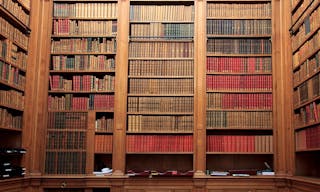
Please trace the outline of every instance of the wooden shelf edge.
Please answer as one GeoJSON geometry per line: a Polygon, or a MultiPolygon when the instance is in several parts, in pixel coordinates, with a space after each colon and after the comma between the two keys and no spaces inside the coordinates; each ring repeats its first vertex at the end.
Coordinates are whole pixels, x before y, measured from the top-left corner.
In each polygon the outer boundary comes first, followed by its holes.
{"type": "Polygon", "coordinates": [[[20,70],[18,71],[26,72],[26,69],[22,68],[22,67],[8,61],[1,57],[0,56],[0,61],[1,61],[9,65],[11,65],[16,68],[20,70]]]}
{"type": "Polygon", "coordinates": [[[15,23],[14,25],[17,25],[20,29],[24,30],[25,35],[26,34],[29,34],[31,30],[30,28],[21,21],[9,11],[1,5],[0,6],[0,13],[4,14],[4,19],[7,16],[11,21],[15,23]]]}
{"type": "Polygon", "coordinates": [[[315,30],[310,32],[308,35],[304,37],[303,41],[301,41],[301,43],[295,48],[293,48],[293,52],[291,53],[294,53],[298,51],[306,42],[308,40],[319,31],[320,27],[320,24],[315,30]]]}
{"type": "Polygon", "coordinates": [[[308,74],[304,79],[295,84],[294,83],[293,89],[295,89],[305,82],[317,75],[320,71],[320,67],[316,70],[318,71],[313,72],[312,74],[308,74]]]}
{"type": "Polygon", "coordinates": [[[5,126],[1,126],[0,124],[0,130],[8,131],[17,132],[22,132],[22,129],[18,128],[10,128],[5,126]]]}
{"type": "Polygon", "coordinates": [[[319,185],[320,188],[320,178],[309,177],[305,176],[293,176],[286,178],[292,181],[297,181],[306,183],[311,184],[319,185]]]}
{"type": "Polygon", "coordinates": [[[294,106],[294,110],[296,110],[309,104],[320,99],[320,95],[318,96],[314,97],[316,98],[309,99],[309,101],[306,101],[302,103],[297,106],[294,106]]]}
{"type": "Polygon", "coordinates": [[[7,105],[7,104],[0,103],[0,107],[4,107],[10,109],[22,112],[25,110],[23,108],[19,108],[15,106],[11,105],[7,105]]]}
{"type": "Polygon", "coordinates": [[[294,5],[292,5],[291,9],[292,7],[291,12],[292,13],[294,13],[298,7],[304,0],[298,0],[298,2],[294,5]]]}
{"type": "Polygon", "coordinates": [[[320,152],[320,148],[312,148],[310,149],[300,149],[296,150],[296,153],[307,152],[320,152]]]}
{"type": "Polygon", "coordinates": [[[296,127],[294,128],[296,131],[304,129],[307,129],[308,127],[315,126],[320,124],[320,120],[319,122],[315,122],[311,123],[301,126],[296,127]]]}
{"type": "Polygon", "coordinates": [[[293,71],[294,71],[303,64],[303,63],[314,55],[318,53],[316,52],[319,52],[320,50],[320,46],[313,51],[308,54],[307,55],[307,56],[303,58],[301,62],[300,62],[295,66],[293,66],[293,71]]]}

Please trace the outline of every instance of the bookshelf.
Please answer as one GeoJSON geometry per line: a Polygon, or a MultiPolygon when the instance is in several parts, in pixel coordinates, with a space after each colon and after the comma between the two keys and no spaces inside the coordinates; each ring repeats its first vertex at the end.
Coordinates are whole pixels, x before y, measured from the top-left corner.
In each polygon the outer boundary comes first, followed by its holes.
{"type": "Polygon", "coordinates": [[[128,78],[127,109],[126,157],[126,172],[129,174],[147,170],[162,173],[172,170],[180,172],[193,171],[193,146],[194,108],[194,8],[193,2],[187,1],[180,2],[172,1],[168,2],[150,1],[130,1],[128,78]]]}
{"type": "Polygon", "coordinates": [[[319,94],[320,96],[319,77],[319,53],[320,48],[319,39],[319,28],[320,24],[317,19],[319,16],[319,1],[300,1],[296,2],[292,2],[292,22],[291,29],[292,51],[292,64],[293,84],[292,88],[293,92],[294,127],[295,141],[295,156],[296,160],[295,175],[300,176],[313,177],[320,178],[319,172],[320,168],[316,162],[319,161],[319,145],[320,147],[319,139],[320,137],[319,132],[320,126],[319,121],[320,107],[319,94]]]}
{"type": "Polygon", "coordinates": [[[271,5],[271,1],[207,1],[206,31],[207,35],[206,86],[206,125],[207,129],[206,144],[206,155],[207,159],[206,164],[207,174],[213,171],[246,170],[265,170],[264,161],[273,166],[273,123],[272,119],[273,115],[272,76],[272,57],[271,53],[272,49],[271,40],[272,34],[271,5]]]}
{"type": "Polygon", "coordinates": [[[118,13],[117,1],[60,1],[53,1],[53,7],[51,45],[51,56],[49,75],[48,104],[48,112],[45,173],[51,175],[58,174],[93,174],[93,172],[100,172],[104,168],[112,168],[112,156],[114,117],[115,78],[117,42],[116,44],[117,31],[117,11],[118,13]]]}
{"type": "Polygon", "coordinates": [[[10,179],[24,176],[26,169],[23,164],[23,157],[26,152],[22,145],[23,123],[25,103],[24,104],[26,81],[28,55],[29,35],[30,30],[29,25],[30,5],[30,1],[17,1],[10,0],[6,1],[0,1],[0,83],[0,137],[1,141],[0,146],[0,179],[10,179]]]}

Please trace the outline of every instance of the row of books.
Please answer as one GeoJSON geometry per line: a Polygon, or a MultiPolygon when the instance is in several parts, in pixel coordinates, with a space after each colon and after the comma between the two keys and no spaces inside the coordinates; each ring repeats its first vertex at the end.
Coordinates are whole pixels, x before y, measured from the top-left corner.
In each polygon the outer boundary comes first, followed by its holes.
{"type": "Polygon", "coordinates": [[[62,129],[66,129],[70,130],[75,129],[79,130],[83,129],[83,130],[87,128],[87,122],[88,116],[86,112],[48,112],[48,118],[47,125],[48,129],[58,129],[56,130],[62,129]]]}
{"type": "Polygon", "coordinates": [[[112,135],[95,135],[95,142],[94,140],[95,150],[94,148],[95,153],[110,153],[114,150],[112,150],[113,147],[112,142],[113,144],[113,139],[112,135]]]}
{"type": "Polygon", "coordinates": [[[49,95],[48,98],[48,109],[51,110],[113,110],[114,108],[114,96],[112,95],[98,94],[90,94],[87,96],[74,96],[71,94],[65,94],[65,96],[53,96],[49,95]]]}
{"type": "Polygon", "coordinates": [[[155,132],[159,133],[174,132],[189,132],[193,130],[194,123],[193,116],[175,115],[166,116],[162,115],[163,116],[157,115],[128,115],[128,132],[155,132]]]}
{"type": "Polygon", "coordinates": [[[128,112],[193,112],[193,105],[194,105],[192,97],[128,97],[128,112]]]}
{"type": "Polygon", "coordinates": [[[260,111],[259,112],[253,111],[207,111],[206,117],[207,127],[209,129],[215,128],[230,129],[234,128],[245,129],[272,129],[272,112],[268,112],[260,111]]]}
{"type": "Polygon", "coordinates": [[[206,66],[207,72],[226,72],[230,73],[237,72],[242,72],[242,73],[246,72],[250,73],[259,72],[272,72],[272,62],[271,57],[207,57],[206,66]]]}
{"type": "Polygon", "coordinates": [[[319,122],[320,110],[320,103],[313,102],[309,104],[300,108],[299,109],[294,115],[295,125],[297,127],[304,126],[313,123],[319,122]]]}
{"type": "Polygon", "coordinates": [[[294,105],[296,106],[308,101],[316,97],[320,96],[320,74],[317,74],[310,79],[304,82],[294,90],[293,95],[294,105]]]}
{"type": "Polygon", "coordinates": [[[132,23],[130,26],[130,33],[131,39],[140,38],[153,38],[151,39],[158,38],[172,39],[181,38],[193,38],[194,34],[194,24],[192,23],[162,23],[158,22],[160,23],[132,23]]]}
{"type": "Polygon", "coordinates": [[[272,89],[272,76],[270,75],[254,75],[250,76],[238,75],[207,75],[206,82],[207,89],[208,91],[223,90],[250,90],[257,91],[261,90],[271,91],[272,89]]]}
{"type": "Polygon", "coordinates": [[[132,93],[141,94],[192,94],[194,89],[194,80],[192,79],[139,79],[135,79],[131,78],[130,80],[129,78],[129,91],[128,89],[129,94],[134,94],[132,93]]]}
{"type": "Polygon", "coordinates": [[[225,19],[211,19],[207,20],[207,34],[218,35],[260,35],[258,34],[265,35],[270,35],[270,37],[272,32],[271,29],[271,21],[270,19],[266,20],[245,20],[225,19]]]}
{"type": "Polygon", "coordinates": [[[306,60],[311,56],[313,56],[309,54],[311,53],[315,53],[318,49],[319,51],[320,45],[320,31],[318,31],[313,37],[304,43],[302,47],[300,47],[298,51],[293,55],[293,67],[297,67],[298,66],[306,60]]]}
{"type": "Polygon", "coordinates": [[[82,38],[66,39],[61,39],[52,41],[51,45],[51,49],[52,53],[61,52],[70,52],[81,53],[85,52],[104,53],[114,53],[116,48],[116,43],[114,38],[108,39],[110,38],[100,37],[90,37],[86,38],[82,38]]]}
{"type": "Polygon", "coordinates": [[[2,59],[4,61],[9,62],[15,66],[19,67],[19,68],[24,70],[26,69],[27,61],[27,54],[19,49],[17,45],[16,45],[8,39],[4,39],[6,40],[0,40],[0,59],[2,59]]]}
{"type": "Polygon", "coordinates": [[[20,114],[16,114],[12,113],[6,109],[0,107],[0,127],[5,128],[14,128],[21,129],[22,127],[22,115],[20,114]]]}
{"type": "Polygon", "coordinates": [[[206,148],[207,152],[261,152],[272,153],[273,151],[273,136],[271,135],[211,135],[207,136],[207,146],[206,148]]]}
{"type": "Polygon", "coordinates": [[[0,180],[2,179],[6,179],[19,177],[23,177],[26,173],[26,168],[19,166],[13,165],[9,162],[5,162],[0,164],[0,180]]]}
{"type": "Polygon", "coordinates": [[[105,35],[103,36],[108,35],[113,36],[111,35],[116,35],[117,29],[117,22],[116,20],[108,21],[83,21],[79,20],[61,19],[56,19],[54,20],[53,21],[53,34],[56,35],[105,35]]]}
{"type": "Polygon", "coordinates": [[[156,57],[165,58],[192,58],[194,54],[194,46],[192,42],[131,42],[129,45],[129,57],[133,58],[138,57],[138,58],[142,57],[153,57],[158,58],[156,57]]]}
{"type": "Polygon", "coordinates": [[[104,75],[100,77],[99,76],[89,75],[75,75],[70,77],[70,76],[67,77],[59,75],[50,75],[49,78],[50,90],[58,91],[56,90],[68,91],[114,91],[114,87],[115,83],[114,78],[116,78],[112,75],[104,75]]]}
{"type": "Polygon", "coordinates": [[[319,72],[320,66],[320,52],[317,52],[313,57],[309,58],[304,62],[300,65],[300,66],[293,74],[293,79],[294,85],[296,85],[313,75],[319,72]]]}
{"type": "Polygon", "coordinates": [[[53,12],[53,16],[56,17],[61,17],[82,18],[97,18],[112,19],[117,17],[118,13],[118,7],[116,3],[96,3],[92,2],[88,3],[78,3],[80,2],[72,3],[60,3],[56,2],[54,3],[53,12]]]}
{"type": "Polygon", "coordinates": [[[0,17],[0,35],[3,36],[4,36],[12,41],[16,42],[17,43],[23,47],[21,48],[27,49],[28,45],[28,36],[22,32],[18,29],[16,28],[10,23],[4,19],[5,18],[0,17]]]}
{"type": "Polygon", "coordinates": [[[317,151],[320,147],[320,125],[318,125],[316,126],[298,131],[295,135],[296,139],[296,150],[300,150],[317,149],[317,151]]]}
{"type": "Polygon", "coordinates": [[[176,61],[164,60],[155,61],[149,60],[133,60],[129,61],[129,76],[193,76],[194,72],[194,62],[190,60],[174,60],[176,61]]]}
{"type": "Polygon", "coordinates": [[[70,55],[68,56],[64,55],[61,55],[57,56],[52,56],[52,65],[51,69],[57,71],[93,71],[98,70],[100,71],[115,70],[115,59],[111,57],[109,57],[105,55],[70,55]]]}
{"type": "Polygon", "coordinates": [[[272,94],[264,93],[207,93],[207,108],[210,109],[263,109],[272,109],[272,94]]]}
{"type": "Polygon", "coordinates": [[[73,151],[67,152],[60,151],[58,152],[52,152],[48,151],[46,152],[45,163],[45,174],[85,174],[86,166],[86,161],[87,157],[86,152],[71,152],[73,151]]]}
{"type": "Polygon", "coordinates": [[[300,44],[304,41],[307,35],[309,35],[309,33],[314,31],[315,29],[316,31],[319,26],[319,24],[317,18],[319,18],[320,16],[320,8],[317,8],[308,16],[304,19],[303,23],[299,28],[299,30],[296,34],[291,37],[293,50],[297,49],[300,44]]]}
{"type": "Polygon", "coordinates": [[[291,4],[296,6],[297,4],[301,4],[298,7],[292,15],[292,20],[293,22],[297,21],[306,9],[308,7],[317,3],[317,1],[309,0],[303,0],[302,2],[304,3],[300,3],[302,1],[300,0],[298,1],[294,4],[291,4]]]}
{"type": "Polygon", "coordinates": [[[8,106],[12,106],[17,108],[22,109],[24,108],[24,94],[15,90],[0,90],[0,104],[4,104],[8,106]]]}
{"type": "Polygon", "coordinates": [[[109,116],[103,115],[102,117],[98,117],[95,122],[95,131],[98,132],[112,132],[113,130],[114,124],[114,120],[113,116],[109,116]]]}
{"type": "Polygon", "coordinates": [[[20,73],[21,71],[17,68],[0,60],[0,80],[7,82],[9,84],[11,84],[18,87],[24,90],[25,82],[26,77],[20,73]]]}
{"type": "Polygon", "coordinates": [[[208,3],[207,6],[207,16],[210,17],[232,17],[236,18],[243,17],[251,17],[255,18],[264,17],[271,17],[271,10],[272,12],[271,6],[271,2],[263,2],[259,3],[255,2],[251,3],[230,3],[214,2],[212,3],[208,3]]]}
{"type": "Polygon", "coordinates": [[[192,5],[131,5],[130,8],[130,21],[190,21],[190,22],[194,20],[194,6],[192,5]]]}
{"type": "Polygon", "coordinates": [[[191,135],[137,135],[127,135],[126,140],[126,148],[127,152],[181,152],[193,152],[193,136],[191,135]]]}
{"type": "Polygon", "coordinates": [[[0,5],[6,9],[10,12],[23,23],[27,26],[29,26],[30,20],[29,22],[30,17],[28,12],[25,11],[25,10],[21,4],[14,0],[0,0],[0,5]]]}
{"type": "Polygon", "coordinates": [[[209,53],[220,54],[271,54],[271,41],[268,39],[252,39],[248,38],[236,39],[218,38],[220,39],[208,39],[207,44],[207,50],[209,53]]]}
{"type": "Polygon", "coordinates": [[[86,132],[77,130],[76,131],[72,130],[60,131],[62,130],[57,130],[53,131],[51,130],[47,132],[46,150],[51,149],[68,150],[75,149],[73,150],[80,149],[86,149],[86,132]]]}

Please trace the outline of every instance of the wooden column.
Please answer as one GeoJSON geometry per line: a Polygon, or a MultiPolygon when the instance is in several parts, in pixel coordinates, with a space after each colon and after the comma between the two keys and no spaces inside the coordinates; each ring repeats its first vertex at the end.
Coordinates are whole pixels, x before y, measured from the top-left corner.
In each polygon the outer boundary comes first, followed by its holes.
{"type": "Polygon", "coordinates": [[[23,129],[22,146],[28,149],[24,159],[24,165],[26,166],[28,175],[40,175],[43,169],[43,165],[45,154],[44,152],[45,148],[45,134],[47,114],[47,97],[48,83],[50,43],[51,23],[51,13],[52,1],[46,0],[40,0],[36,1],[31,1],[31,30],[32,30],[29,42],[28,64],[26,77],[25,100],[24,123],[23,129]]]}
{"type": "Polygon", "coordinates": [[[129,23],[129,7],[130,5],[129,0],[118,0],[118,20],[117,43],[116,70],[115,79],[116,84],[115,89],[115,95],[114,118],[113,145],[113,153],[112,157],[113,171],[113,176],[119,176],[124,175],[125,168],[126,136],[126,124],[127,96],[127,86],[128,64],[128,45],[129,23]]]}
{"type": "Polygon", "coordinates": [[[88,111],[88,119],[87,136],[86,155],[86,174],[92,175],[94,170],[94,159],[95,141],[95,128],[96,112],[91,110],[92,111],[88,111]]]}
{"type": "Polygon", "coordinates": [[[291,42],[289,38],[289,32],[288,32],[290,20],[288,14],[292,11],[289,11],[289,2],[274,0],[272,2],[272,44],[273,48],[272,50],[273,60],[272,58],[273,66],[273,110],[274,138],[274,158],[275,170],[277,175],[287,175],[287,166],[292,167],[292,155],[293,143],[290,135],[292,135],[292,93],[291,89],[292,83],[290,68],[291,64],[290,53],[291,42]]]}
{"type": "Polygon", "coordinates": [[[195,0],[195,22],[194,27],[195,31],[194,40],[195,51],[194,56],[194,84],[195,88],[194,97],[194,167],[196,176],[203,175],[206,168],[206,0],[195,0]]]}

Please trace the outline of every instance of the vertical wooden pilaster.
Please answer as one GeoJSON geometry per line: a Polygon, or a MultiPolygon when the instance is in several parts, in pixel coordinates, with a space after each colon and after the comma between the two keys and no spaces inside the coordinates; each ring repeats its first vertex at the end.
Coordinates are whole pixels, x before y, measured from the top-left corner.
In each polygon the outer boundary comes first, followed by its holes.
{"type": "Polygon", "coordinates": [[[124,175],[125,168],[126,136],[126,124],[127,92],[127,87],[128,65],[128,45],[129,23],[129,7],[130,5],[129,0],[118,0],[118,20],[117,43],[116,70],[115,79],[116,84],[115,91],[114,121],[113,142],[113,153],[112,157],[113,171],[113,175],[118,176],[124,175]]]}
{"type": "Polygon", "coordinates": [[[28,66],[26,76],[25,101],[24,122],[22,142],[22,146],[28,149],[24,159],[24,164],[26,167],[29,175],[40,175],[43,169],[45,153],[45,135],[47,115],[47,101],[48,79],[50,55],[49,57],[50,49],[50,41],[51,25],[52,1],[46,0],[40,0],[36,1],[31,1],[31,23],[30,27],[32,31],[29,42],[28,57],[28,66]]]}
{"type": "Polygon", "coordinates": [[[194,163],[195,175],[203,175],[206,168],[206,64],[206,4],[206,0],[195,0],[195,20],[194,27],[195,31],[194,40],[195,51],[194,56],[194,84],[195,88],[194,95],[194,163]]]}
{"type": "Polygon", "coordinates": [[[87,137],[87,141],[86,164],[86,174],[93,174],[94,166],[94,158],[95,140],[95,126],[96,112],[94,111],[88,111],[88,118],[87,137]]]}
{"type": "Polygon", "coordinates": [[[272,0],[272,43],[273,47],[272,51],[273,59],[272,58],[273,66],[273,113],[274,135],[274,161],[276,173],[278,175],[287,175],[287,166],[292,167],[292,155],[293,151],[292,132],[292,92],[290,88],[292,85],[292,81],[290,73],[291,67],[290,50],[291,44],[289,34],[289,30],[290,20],[288,14],[290,13],[289,2],[277,0],[272,0]]]}

